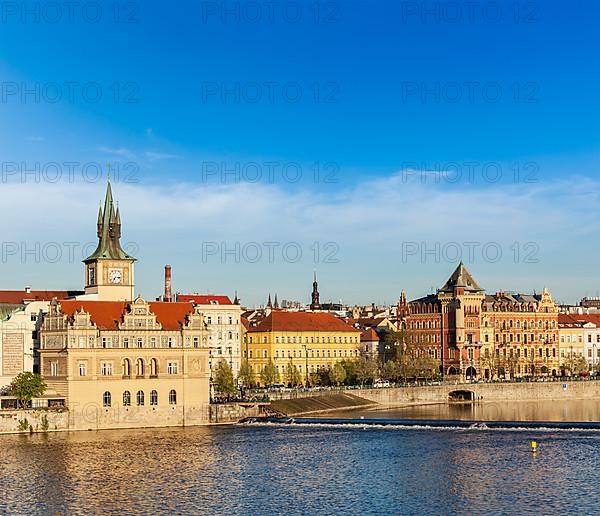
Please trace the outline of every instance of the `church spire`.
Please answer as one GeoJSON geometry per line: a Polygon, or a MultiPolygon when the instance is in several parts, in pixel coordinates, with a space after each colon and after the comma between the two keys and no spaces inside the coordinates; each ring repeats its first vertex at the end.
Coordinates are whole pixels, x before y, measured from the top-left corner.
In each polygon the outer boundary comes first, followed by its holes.
{"type": "Polygon", "coordinates": [[[269,293],[267,305],[267,308],[272,308],[272,304],[271,297],[270,293],[269,293]]]}
{"type": "Polygon", "coordinates": [[[84,260],[84,262],[97,259],[114,259],[118,260],[129,259],[133,260],[134,258],[128,255],[122,248],[120,243],[121,231],[121,223],[119,209],[115,207],[110,180],[108,180],[103,210],[101,206],[98,213],[97,230],[99,240],[97,248],[93,254],[84,260]]]}
{"type": "Polygon", "coordinates": [[[320,309],[320,304],[317,278],[316,273],[316,271],[314,271],[313,287],[311,297],[311,302],[310,309],[312,310],[316,310],[320,309]]]}
{"type": "Polygon", "coordinates": [[[276,292],[274,299],[274,301],[273,308],[278,309],[279,307],[278,299],[277,294],[276,292]]]}

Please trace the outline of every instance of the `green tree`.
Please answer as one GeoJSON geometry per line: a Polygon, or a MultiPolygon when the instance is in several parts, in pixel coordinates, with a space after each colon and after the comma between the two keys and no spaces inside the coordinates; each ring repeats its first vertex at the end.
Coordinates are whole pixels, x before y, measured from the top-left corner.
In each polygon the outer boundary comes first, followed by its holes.
{"type": "Polygon", "coordinates": [[[356,368],[356,372],[357,378],[362,387],[365,383],[373,383],[378,373],[378,365],[376,361],[369,358],[361,357],[357,363],[356,368]]]}
{"type": "Polygon", "coordinates": [[[316,372],[311,372],[313,373],[310,373],[309,381],[311,386],[316,386],[321,385],[321,376],[320,374],[316,372]]]}
{"type": "Polygon", "coordinates": [[[290,359],[285,371],[285,379],[289,386],[295,387],[301,384],[302,381],[300,373],[297,367],[294,365],[292,360],[290,359]]]}
{"type": "Polygon", "coordinates": [[[394,382],[398,379],[399,375],[399,368],[397,362],[393,361],[387,361],[383,366],[381,371],[381,375],[382,379],[394,382]]]}
{"type": "Polygon", "coordinates": [[[220,393],[229,394],[234,393],[236,390],[232,369],[226,360],[221,359],[217,365],[214,374],[214,380],[215,390],[220,393]]]}
{"type": "Polygon", "coordinates": [[[569,355],[564,359],[562,364],[562,368],[568,371],[572,375],[576,375],[584,371],[588,371],[589,367],[587,362],[584,357],[580,356],[575,353],[569,353],[569,355]]]}
{"type": "Polygon", "coordinates": [[[279,378],[279,373],[276,367],[273,363],[271,359],[269,359],[268,363],[264,366],[260,373],[261,380],[265,386],[273,384],[278,382],[279,378]]]}
{"type": "Polygon", "coordinates": [[[357,370],[357,360],[344,360],[339,363],[344,367],[346,374],[345,385],[355,385],[358,383],[357,370]]]}
{"type": "Polygon", "coordinates": [[[346,375],[346,371],[340,362],[334,364],[329,373],[330,381],[337,386],[344,382],[346,375]]]}
{"type": "Polygon", "coordinates": [[[241,364],[240,369],[238,375],[238,381],[246,388],[253,388],[256,382],[255,381],[251,365],[249,364],[248,360],[243,360],[241,364]]]}
{"type": "Polygon", "coordinates": [[[40,375],[29,372],[23,372],[14,378],[10,385],[10,393],[17,398],[22,408],[26,408],[34,397],[42,396],[46,389],[46,385],[40,375]]]}

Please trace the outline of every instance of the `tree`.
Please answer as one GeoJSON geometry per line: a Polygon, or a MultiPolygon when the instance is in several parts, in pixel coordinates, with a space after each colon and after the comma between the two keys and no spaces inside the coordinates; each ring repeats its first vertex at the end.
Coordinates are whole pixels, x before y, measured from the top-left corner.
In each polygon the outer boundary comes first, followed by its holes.
{"type": "Polygon", "coordinates": [[[399,375],[399,368],[397,362],[393,361],[387,361],[382,368],[381,375],[382,379],[394,382],[398,379],[399,375]]]}
{"type": "Polygon", "coordinates": [[[320,374],[316,372],[311,372],[310,375],[309,379],[311,387],[312,386],[316,386],[321,385],[321,376],[320,374]]]}
{"type": "Polygon", "coordinates": [[[357,363],[356,370],[357,378],[362,387],[366,383],[373,383],[378,373],[378,366],[376,361],[365,357],[361,357],[357,363]]]}
{"type": "Polygon", "coordinates": [[[214,375],[214,383],[216,391],[222,393],[230,394],[236,391],[232,369],[225,359],[221,359],[217,365],[214,375]]]}
{"type": "Polygon", "coordinates": [[[238,374],[238,381],[242,383],[245,388],[253,388],[255,384],[252,368],[247,360],[243,360],[238,374]]]}
{"type": "Polygon", "coordinates": [[[40,375],[29,372],[23,372],[14,378],[10,386],[10,393],[17,398],[23,408],[26,408],[34,397],[42,396],[46,389],[46,385],[40,375]]]}
{"type": "Polygon", "coordinates": [[[338,386],[345,380],[346,376],[346,372],[342,364],[338,362],[334,364],[334,365],[331,369],[329,374],[331,382],[338,386]]]}
{"type": "Polygon", "coordinates": [[[358,360],[344,360],[340,362],[344,368],[346,373],[345,384],[348,385],[355,385],[358,383],[357,372],[357,368],[358,360]]]}
{"type": "Polygon", "coordinates": [[[569,371],[571,375],[575,375],[579,373],[584,371],[588,371],[588,364],[584,357],[580,356],[575,353],[570,353],[563,361],[562,368],[569,371]]]}
{"type": "Polygon", "coordinates": [[[274,384],[278,382],[279,378],[279,373],[276,367],[273,363],[271,359],[269,359],[268,363],[264,366],[260,373],[261,380],[265,386],[274,384]]]}
{"type": "Polygon", "coordinates": [[[295,387],[299,385],[302,381],[300,373],[297,367],[294,365],[292,360],[290,359],[285,371],[285,379],[289,386],[295,387]]]}

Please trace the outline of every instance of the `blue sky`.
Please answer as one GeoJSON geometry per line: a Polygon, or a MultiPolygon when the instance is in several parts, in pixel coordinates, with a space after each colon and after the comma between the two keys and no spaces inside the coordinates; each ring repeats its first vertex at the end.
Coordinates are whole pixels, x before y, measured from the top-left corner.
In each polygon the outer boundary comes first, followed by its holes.
{"type": "Polygon", "coordinates": [[[37,16],[4,4],[0,24],[2,94],[0,211],[3,220],[1,288],[78,288],[82,281],[81,256],[68,256],[68,249],[94,241],[97,204],[104,193],[105,177],[96,177],[94,164],[113,163],[114,192],[123,212],[124,238],[137,253],[137,291],[150,298],[160,294],[162,264],[172,263],[176,290],[238,293],[247,304],[261,304],[269,291],[283,298],[308,300],[313,268],[319,273],[323,298],[354,303],[393,302],[403,288],[413,298],[441,285],[461,257],[485,288],[530,291],[548,286],[562,302],[600,293],[595,273],[598,252],[599,78],[597,62],[600,7],[592,2],[483,2],[471,12],[464,2],[281,2],[270,11],[266,2],[181,2],[167,8],[163,2],[105,2],[100,13],[91,8],[57,11],[50,5],[37,16]]]}

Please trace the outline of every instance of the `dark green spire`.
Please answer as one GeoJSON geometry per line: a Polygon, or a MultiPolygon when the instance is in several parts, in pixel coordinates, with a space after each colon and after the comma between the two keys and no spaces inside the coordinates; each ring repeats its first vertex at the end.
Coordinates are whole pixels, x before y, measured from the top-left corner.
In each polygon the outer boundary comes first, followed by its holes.
{"type": "Polygon", "coordinates": [[[134,258],[125,253],[120,244],[121,230],[121,226],[120,215],[118,207],[115,209],[112,193],[111,185],[109,180],[107,185],[107,189],[104,204],[104,209],[100,208],[97,225],[99,241],[98,245],[94,253],[87,258],[84,262],[86,262],[98,259],[134,260],[134,258]]]}

